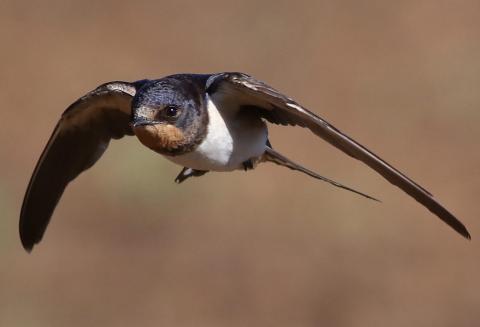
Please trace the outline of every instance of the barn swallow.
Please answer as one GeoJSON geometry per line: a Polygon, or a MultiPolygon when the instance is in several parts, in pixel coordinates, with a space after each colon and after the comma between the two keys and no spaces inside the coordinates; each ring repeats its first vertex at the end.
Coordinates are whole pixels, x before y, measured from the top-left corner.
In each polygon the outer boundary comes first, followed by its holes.
{"type": "Polygon", "coordinates": [[[142,80],[130,83],[118,81],[103,84],[71,104],[61,116],[35,168],[26,192],[21,211],[19,226],[21,241],[28,252],[41,240],[55,208],[67,185],[82,172],[92,167],[105,151],[111,139],[119,139],[126,135],[135,135],[142,144],[173,162],[184,167],[175,180],[180,183],[191,177],[201,176],[210,171],[228,171],[253,169],[260,162],[271,162],[298,171],[369,198],[374,198],[315,173],[290,160],[273,149],[268,138],[267,122],[275,124],[306,127],[318,136],[348,155],[364,163],[419,202],[465,238],[470,239],[470,235],[465,226],[446,209],[425,189],[375,154],[318,116],[268,85],[242,73],[221,73],[217,74],[177,74],[154,80],[142,80]]]}

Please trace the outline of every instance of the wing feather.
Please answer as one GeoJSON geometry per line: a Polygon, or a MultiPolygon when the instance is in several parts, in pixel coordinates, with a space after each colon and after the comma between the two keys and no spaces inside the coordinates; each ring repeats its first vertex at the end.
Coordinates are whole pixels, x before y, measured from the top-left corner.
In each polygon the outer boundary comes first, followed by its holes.
{"type": "Polygon", "coordinates": [[[142,85],[143,81],[133,83],[121,82],[112,82],[101,85],[76,101],[66,109],[57,124],[49,140],[38,161],[31,178],[25,195],[20,215],[19,228],[21,240],[25,249],[29,251],[41,240],[55,208],[67,185],[82,172],[90,168],[102,155],[107,148],[111,139],[117,139],[127,135],[133,135],[130,125],[131,115],[131,101],[138,87],[142,85]]]}
{"type": "Polygon", "coordinates": [[[393,184],[397,186],[427,208],[456,231],[469,240],[470,234],[464,225],[452,214],[433,198],[431,193],[375,154],[315,114],[300,105],[292,99],[282,94],[268,85],[248,75],[241,73],[223,73],[211,76],[207,82],[207,90],[213,99],[222,102],[229,102],[236,101],[239,106],[256,109],[262,117],[273,123],[295,125],[309,128],[312,132],[350,156],[361,161],[373,169],[393,184]]]}

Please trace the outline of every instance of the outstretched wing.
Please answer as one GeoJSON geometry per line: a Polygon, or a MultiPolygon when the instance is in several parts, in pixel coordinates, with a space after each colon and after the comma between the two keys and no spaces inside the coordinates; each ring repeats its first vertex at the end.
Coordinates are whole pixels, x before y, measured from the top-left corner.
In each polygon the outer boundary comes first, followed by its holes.
{"type": "Polygon", "coordinates": [[[248,107],[258,111],[262,117],[273,123],[285,125],[297,125],[308,128],[315,134],[347,154],[363,162],[376,171],[390,182],[400,188],[427,208],[464,237],[470,239],[470,234],[461,222],[433,198],[432,194],[356,141],[346,135],[323,119],[301,106],[297,103],[264,83],[242,73],[224,73],[211,76],[207,82],[207,90],[213,100],[225,103],[234,103],[243,107],[248,107]]]}
{"type": "Polygon", "coordinates": [[[29,183],[24,199],[21,211],[19,226],[21,240],[25,249],[29,251],[41,240],[55,208],[67,185],[81,173],[89,168],[99,159],[106,149],[111,139],[117,139],[127,135],[134,135],[130,126],[131,114],[131,101],[137,90],[145,81],[140,81],[135,83],[119,82],[112,82],[104,84],[80,98],[66,109],[57,124],[36,166],[29,183]]]}

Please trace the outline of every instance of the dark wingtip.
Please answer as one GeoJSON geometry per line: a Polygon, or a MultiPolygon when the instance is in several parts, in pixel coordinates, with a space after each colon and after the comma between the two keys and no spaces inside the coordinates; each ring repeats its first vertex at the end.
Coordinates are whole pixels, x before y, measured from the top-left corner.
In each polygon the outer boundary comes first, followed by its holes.
{"type": "Polygon", "coordinates": [[[445,221],[448,225],[466,239],[469,240],[471,240],[471,236],[469,232],[465,226],[460,221],[455,218],[455,220],[451,221],[445,221]]]}
{"type": "Polygon", "coordinates": [[[21,234],[20,238],[23,247],[27,253],[31,253],[32,250],[35,244],[36,243],[29,239],[28,239],[21,234]]]}
{"type": "MultiPolygon", "coordinates": [[[[450,213],[444,209],[442,207],[443,211],[448,215],[441,215],[437,214],[442,220],[454,230],[466,239],[471,241],[471,236],[469,232],[463,223],[450,213]]],[[[435,213],[437,212],[431,211],[435,213]]]]}
{"type": "Polygon", "coordinates": [[[18,228],[21,243],[26,252],[30,253],[32,250],[36,242],[35,241],[30,229],[26,227],[26,223],[27,221],[25,211],[25,199],[24,202],[20,216],[18,228]]]}
{"type": "Polygon", "coordinates": [[[25,251],[29,254],[32,252],[33,246],[34,245],[30,246],[25,246],[24,244],[24,247],[25,251]]]}
{"type": "Polygon", "coordinates": [[[469,232],[468,231],[465,226],[463,226],[463,230],[458,230],[459,233],[466,239],[470,241],[471,240],[471,236],[469,232]]]}
{"type": "Polygon", "coordinates": [[[19,232],[20,238],[22,245],[26,252],[30,253],[35,245],[41,241],[43,234],[38,235],[38,232],[35,232],[35,229],[30,226],[25,222],[29,221],[24,217],[23,212],[22,213],[19,224],[19,232]]]}

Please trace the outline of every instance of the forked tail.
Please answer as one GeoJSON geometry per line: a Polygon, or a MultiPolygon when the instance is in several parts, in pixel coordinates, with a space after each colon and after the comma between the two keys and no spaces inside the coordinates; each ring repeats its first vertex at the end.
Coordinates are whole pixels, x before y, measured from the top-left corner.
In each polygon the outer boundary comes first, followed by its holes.
{"type": "Polygon", "coordinates": [[[281,154],[272,149],[271,147],[267,146],[264,154],[261,160],[271,162],[288,168],[294,170],[302,172],[312,177],[329,183],[334,186],[347,190],[365,197],[375,201],[382,202],[377,199],[366,194],[351,188],[332,180],[322,176],[308,169],[303,167],[287,158],[281,154]]]}

